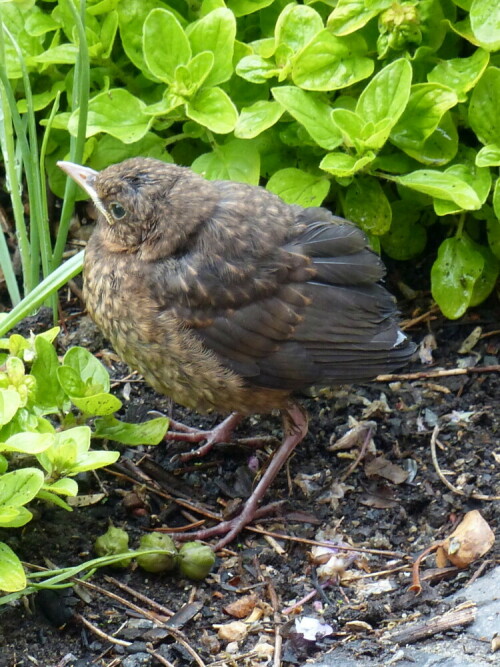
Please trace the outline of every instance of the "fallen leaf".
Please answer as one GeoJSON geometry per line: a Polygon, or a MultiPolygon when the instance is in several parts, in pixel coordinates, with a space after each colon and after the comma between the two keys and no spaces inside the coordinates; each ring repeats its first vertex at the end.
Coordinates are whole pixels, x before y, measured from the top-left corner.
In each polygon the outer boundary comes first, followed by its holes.
{"type": "Polygon", "coordinates": [[[457,567],[462,568],[466,568],[473,562],[481,557],[491,549],[495,541],[495,537],[493,532],[478,510],[474,510],[467,513],[461,522],[449,537],[442,542],[441,547],[448,560],[457,567]]]}
{"type": "Polygon", "coordinates": [[[433,334],[427,334],[423,339],[419,346],[418,351],[419,358],[422,364],[426,365],[430,365],[434,362],[433,355],[433,351],[437,349],[437,345],[435,337],[433,334]]]}
{"type": "Polygon", "coordinates": [[[373,421],[363,421],[358,423],[347,431],[344,435],[337,439],[332,436],[329,444],[326,449],[330,451],[348,450],[353,448],[362,446],[366,438],[368,432],[370,429],[373,436],[377,429],[377,423],[373,421]]]}
{"type": "Polygon", "coordinates": [[[72,497],[65,498],[68,504],[73,507],[83,507],[93,505],[99,503],[107,495],[103,493],[94,493],[96,494],[83,495],[72,497]]]}
{"type": "Polygon", "coordinates": [[[364,420],[368,419],[373,416],[382,416],[391,413],[392,411],[388,404],[386,396],[382,393],[380,396],[380,398],[369,403],[369,404],[362,413],[362,419],[364,420]]]}
{"type": "Polygon", "coordinates": [[[369,624],[363,621],[356,620],[354,621],[349,621],[345,623],[344,628],[346,631],[355,632],[373,632],[373,627],[369,624]]]}
{"type": "Polygon", "coordinates": [[[482,328],[477,325],[471,333],[462,343],[458,351],[461,354],[468,354],[475,346],[480,339],[482,334],[482,328]]]}
{"type": "Polygon", "coordinates": [[[387,486],[383,484],[371,484],[367,492],[361,495],[358,502],[363,505],[379,509],[385,509],[394,507],[398,504],[394,499],[393,491],[387,486]]]}
{"type": "Polygon", "coordinates": [[[224,612],[229,615],[239,619],[246,618],[253,610],[257,604],[258,598],[256,594],[249,594],[251,595],[246,595],[222,608],[224,612]]]}
{"type": "Polygon", "coordinates": [[[388,461],[385,457],[381,456],[370,461],[365,464],[365,472],[368,477],[378,476],[388,480],[396,484],[400,484],[406,481],[408,477],[408,472],[401,467],[388,461]]]}
{"type": "Polygon", "coordinates": [[[218,637],[224,641],[233,642],[238,642],[244,639],[248,635],[249,627],[244,622],[240,621],[235,621],[219,626],[213,626],[218,628],[218,637]]]}

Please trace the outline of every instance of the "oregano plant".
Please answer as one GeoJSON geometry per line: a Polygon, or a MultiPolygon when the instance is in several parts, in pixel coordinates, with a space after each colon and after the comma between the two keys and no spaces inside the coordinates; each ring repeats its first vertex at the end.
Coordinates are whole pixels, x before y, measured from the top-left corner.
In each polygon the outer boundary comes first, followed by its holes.
{"type": "MultiPolygon", "coordinates": [[[[168,429],[168,419],[160,417],[141,424],[124,423],[113,415],[123,407],[121,401],[110,393],[110,380],[108,371],[90,352],[81,347],[69,348],[61,362],[52,343],[60,329],[56,327],[43,333],[25,338],[17,333],[0,341],[0,379],[0,528],[20,528],[31,520],[32,514],[27,505],[37,499],[52,503],[71,512],[71,507],[65,499],[79,494],[75,475],[115,463],[121,453],[104,449],[91,449],[91,438],[107,439],[126,444],[159,444],[168,429]]],[[[0,589],[9,592],[21,590],[27,585],[24,571],[19,559],[7,544],[0,542],[0,589]]]]}
{"type": "Polygon", "coordinates": [[[82,159],[96,170],[137,154],[185,164],[206,176],[262,184],[291,203],[326,206],[358,223],[370,236],[373,247],[401,260],[415,259],[428,249],[436,255],[431,275],[432,293],[446,316],[456,318],[491,294],[498,276],[500,255],[500,124],[497,119],[500,100],[500,6],[492,0],[312,0],[304,3],[287,0],[61,0],[0,2],[0,16],[5,32],[2,82],[10,81],[21,115],[34,108],[40,132],[49,123],[51,134],[43,149],[51,190],[61,197],[67,184],[55,161],[66,158],[86,119],[86,138],[82,159]],[[72,82],[80,73],[83,35],[89,64],[88,108],[71,105],[72,82]],[[32,85],[29,97],[20,81],[27,75],[32,85]],[[74,7],[85,24],[83,32],[74,7]]]}

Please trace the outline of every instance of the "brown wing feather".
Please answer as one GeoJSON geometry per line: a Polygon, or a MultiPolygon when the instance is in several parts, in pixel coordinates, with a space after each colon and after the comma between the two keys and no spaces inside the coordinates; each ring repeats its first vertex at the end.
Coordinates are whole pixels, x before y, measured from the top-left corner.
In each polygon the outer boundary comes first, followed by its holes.
{"type": "MultiPolygon", "coordinates": [[[[304,233],[283,248],[307,259],[315,272],[314,280],[277,285],[274,295],[214,317],[208,326],[198,328],[197,333],[205,345],[216,353],[224,364],[247,379],[252,385],[295,390],[314,384],[322,385],[370,379],[379,373],[402,365],[413,352],[413,346],[398,328],[394,298],[378,282],[385,272],[381,261],[367,246],[366,238],[361,231],[348,222],[313,221],[304,233]]],[[[317,215],[318,209],[307,209],[304,214],[317,215]]]]}

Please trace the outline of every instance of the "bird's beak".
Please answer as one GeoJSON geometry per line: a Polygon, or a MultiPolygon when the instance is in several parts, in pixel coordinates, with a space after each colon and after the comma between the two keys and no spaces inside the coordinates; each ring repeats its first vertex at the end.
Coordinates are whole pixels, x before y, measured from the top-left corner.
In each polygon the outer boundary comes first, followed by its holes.
{"type": "Polygon", "coordinates": [[[92,199],[96,207],[103,215],[107,221],[111,223],[109,214],[105,209],[95,189],[95,180],[99,173],[91,168],[83,166],[67,161],[58,161],[57,165],[84,190],[87,192],[92,199]]]}
{"type": "Polygon", "coordinates": [[[81,187],[87,192],[94,201],[97,197],[97,195],[94,187],[94,183],[98,172],[88,167],[82,166],[66,161],[58,161],[57,166],[59,167],[81,187]]]}

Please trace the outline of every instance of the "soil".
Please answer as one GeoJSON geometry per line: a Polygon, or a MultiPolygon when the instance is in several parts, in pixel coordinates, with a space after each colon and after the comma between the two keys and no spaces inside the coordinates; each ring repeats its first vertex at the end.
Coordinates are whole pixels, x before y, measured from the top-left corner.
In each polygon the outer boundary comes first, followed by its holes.
{"type": "MultiPolygon", "coordinates": [[[[245,530],[237,541],[219,553],[211,575],[197,583],[176,575],[153,575],[136,568],[98,570],[89,581],[98,588],[76,584],[73,588],[42,593],[0,608],[0,667],[168,664],[179,666],[196,664],[181,638],[209,665],[273,665],[272,648],[281,644],[279,665],[298,665],[341,649],[385,665],[395,647],[383,639],[384,633],[424,614],[446,611],[443,599],[495,565],[494,549],[464,569],[437,567],[432,556],[421,565],[422,594],[409,591],[411,562],[422,550],[450,535],[467,511],[478,510],[496,535],[499,530],[500,504],[492,499],[500,495],[500,413],[498,406],[500,375],[489,367],[499,364],[498,302],[487,303],[456,323],[443,319],[424,296],[403,306],[406,319],[427,313],[421,320],[410,324],[409,332],[416,342],[426,341],[425,351],[404,372],[432,373],[436,376],[337,388],[303,400],[310,417],[310,432],[268,492],[268,500],[284,500],[278,515],[259,521],[261,529],[300,539],[296,542],[245,530]],[[369,551],[360,553],[338,551],[335,568],[325,580],[308,540],[334,539],[369,551]],[[322,639],[305,639],[295,622],[310,616],[331,627],[322,639]],[[252,615],[253,621],[245,625],[242,639],[220,638],[218,628],[252,615]],[[357,422],[372,421],[372,440],[362,434],[335,445],[357,422]],[[464,340],[480,325],[483,335],[469,352],[459,352],[464,340]],[[175,636],[163,625],[169,614],[150,605],[150,599],[177,614],[170,623],[177,629],[175,636]],[[440,473],[459,493],[445,486],[432,462],[430,444],[434,436],[440,473]],[[130,645],[117,645],[96,634],[87,621],[106,634],[130,645]],[[437,369],[473,368],[461,375],[438,375],[437,369]],[[118,595],[140,607],[135,611],[107,593],[118,595]]],[[[180,445],[153,447],[124,448],[118,466],[79,478],[80,494],[105,493],[101,502],[69,512],[42,504],[36,507],[36,518],[23,529],[0,534],[27,563],[43,566],[69,566],[93,557],[93,540],[106,531],[110,521],[130,532],[130,546],[137,547],[140,535],[163,526],[178,528],[204,517],[179,505],[177,499],[219,513],[234,499],[248,495],[256,466],[264,466],[273,448],[254,451],[239,445],[219,446],[201,461],[183,465],[172,459],[180,445]]],[[[146,420],[153,409],[194,425],[213,425],[216,417],[204,419],[174,406],[164,397],[158,396],[119,362],[86,317],[76,315],[65,320],[70,330],[59,337],[60,350],[78,343],[99,354],[116,382],[115,390],[126,406],[121,416],[128,421],[146,420]]],[[[241,436],[281,435],[280,419],[254,417],[237,430],[241,436]]],[[[48,324],[42,315],[26,324],[36,333],[48,324]]],[[[66,316],[79,307],[76,300],[65,305],[66,316]]]]}

